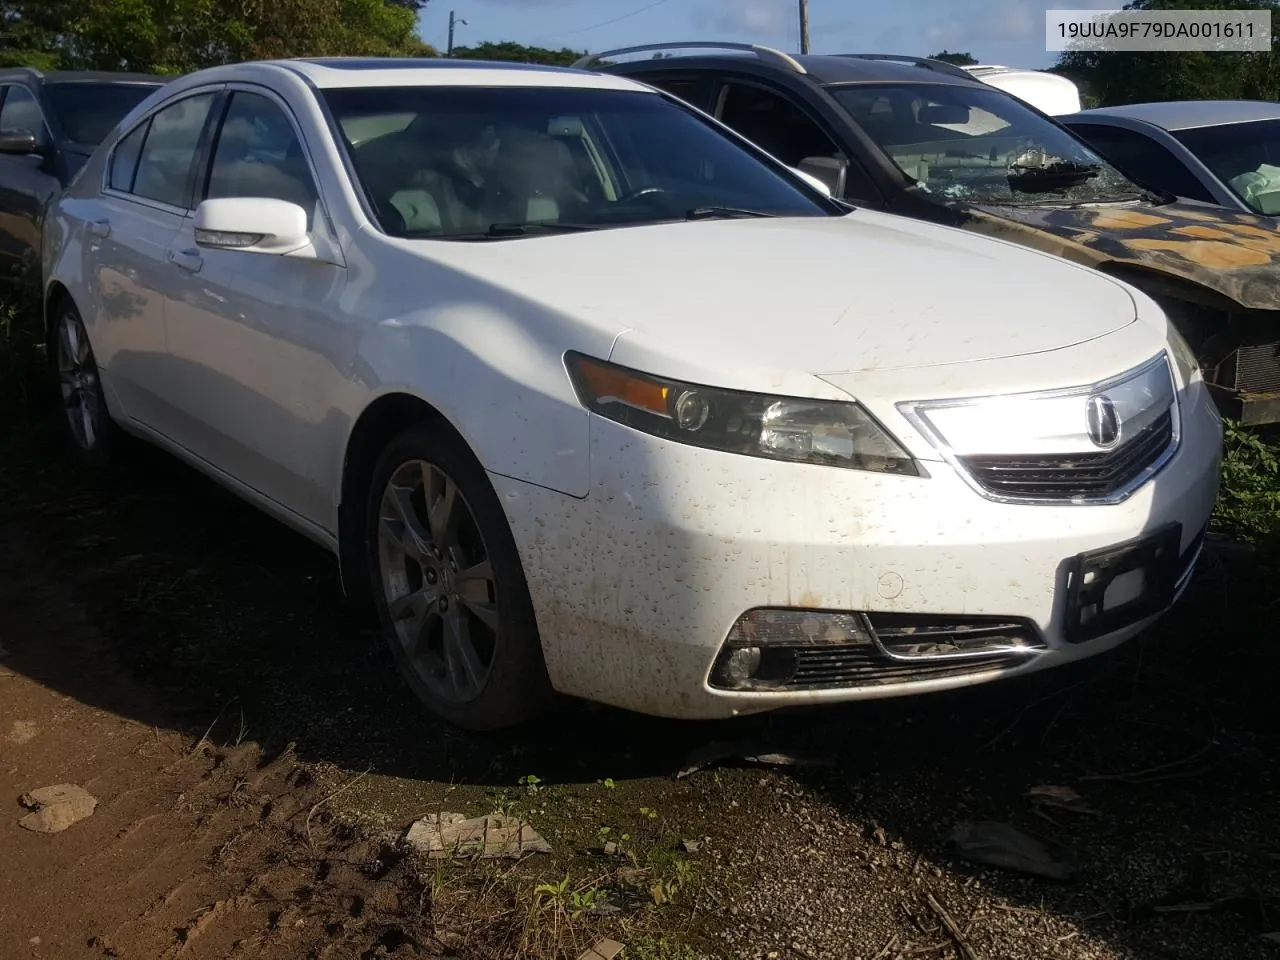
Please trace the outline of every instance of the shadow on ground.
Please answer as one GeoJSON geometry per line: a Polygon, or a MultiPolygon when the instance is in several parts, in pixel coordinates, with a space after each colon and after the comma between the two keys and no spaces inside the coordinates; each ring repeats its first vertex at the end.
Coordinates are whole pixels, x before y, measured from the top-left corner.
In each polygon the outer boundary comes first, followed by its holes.
{"type": "MultiPolygon", "coordinates": [[[[891,867],[926,880],[946,867],[954,910],[977,888],[1016,911],[1034,908],[1075,922],[1112,953],[1067,952],[1059,955],[1155,958],[1242,958],[1277,954],[1260,936],[1280,929],[1280,805],[1276,794],[1280,593],[1275,575],[1249,561],[1205,560],[1191,595],[1151,636],[1110,656],[1046,676],[945,695],[716,724],[672,723],[578,705],[520,732],[483,738],[460,733],[429,718],[397,679],[379,636],[345,609],[330,557],[163,454],[130,444],[128,464],[102,476],[87,475],[40,436],[6,441],[0,465],[0,590],[12,645],[4,664],[66,695],[149,725],[229,740],[258,739],[268,751],[294,741],[299,758],[416,781],[509,788],[529,772],[569,794],[610,777],[621,785],[659,778],[635,792],[670,811],[686,810],[700,828],[756,838],[724,853],[725,890],[748,902],[757,925],[807,923],[787,897],[821,896],[819,874],[845,888],[891,867]],[[1059,843],[1083,868],[1077,880],[1057,883],[966,865],[948,856],[939,840],[962,819],[1013,823],[1059,843]],[[784,775],[731,769],[674,781],[690,750],[711,741],[750,740],[763,749],[826,757],[832,766],[790,768],[784,775]],[[1073,784],[1098,814],[1034,813],[1025,793],[1034,784],[1073,784]],[[90,626],[85,637],[50,636],[42,627],[41,606],[74,604],[90,626]],[[101,662],[123,666],[138,682],[128,688],[104,682],[101,662]],[[819,868],[804,860],[817,848],[844,859],[840,869],[819,868]],[[845,839],[805,846],[829,827],[845,839]],[[796,825],[800,806],[818,826],[796,825]]],[[[979,939],[987,912],[975,908],[957,921],[979,939]]],[[[779,955],[806,956],[805,948],[784,932],[779,955]]],[[[944,934],[937,950],[960,949],[944,934]]]]}

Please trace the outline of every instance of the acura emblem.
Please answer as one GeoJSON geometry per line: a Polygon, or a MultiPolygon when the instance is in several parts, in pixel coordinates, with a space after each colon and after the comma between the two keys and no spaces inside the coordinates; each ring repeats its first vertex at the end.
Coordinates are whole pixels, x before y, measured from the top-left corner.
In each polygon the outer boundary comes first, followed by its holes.
{"type": "Polygon", "coordinates": [[[1087,402],[1087,428],[1090,439],[1099,447],[1112,447],[1119,441],[1121,433],[1121,422],[1114,403],[1109,397],[1098,395],[1090,397],[1087,402]]]}

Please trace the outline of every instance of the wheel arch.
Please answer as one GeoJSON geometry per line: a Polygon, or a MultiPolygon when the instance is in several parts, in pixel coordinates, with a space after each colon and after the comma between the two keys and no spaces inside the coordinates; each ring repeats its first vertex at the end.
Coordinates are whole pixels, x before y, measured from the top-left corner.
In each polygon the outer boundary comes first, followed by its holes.
{"type": "Polygon", "coordinates": [[[49,282],[45,289],[42,301],[42,326],[47,341],[51,333],[51,327],[53,320],[53,314],[58,303],[64,299],[74,304],[74,300],[68,288],[60,281],[55,279],[49,282]]]}
{"type": "Polygon", "coordinates": [[[395,435],[410,426],[425,424],[448,433],[475,456],[473,448],[440,410],[420,397],[408,392],[396,391],[379,396],[363,410],[349,433],[342,460],[338,510],[338,541],[340,574],[344,593],[351,602],[360,607],[368,607],[372,600],[364,569],[363,514],[368,496],[372,468],[379,454],[395,435]]]}

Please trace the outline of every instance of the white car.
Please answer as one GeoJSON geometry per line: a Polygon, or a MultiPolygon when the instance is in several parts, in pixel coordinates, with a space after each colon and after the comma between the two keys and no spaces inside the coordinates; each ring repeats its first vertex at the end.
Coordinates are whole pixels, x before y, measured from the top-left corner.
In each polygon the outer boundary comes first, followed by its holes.
{"type": "Polygon", "coordinates": [[[1216,493],[1222,430],[1193,359],[1151,299],[1106,275],[1001,241],[838,204],[711,118],[634,81],[579,71],[444,61],[335,59],[253,63],[208,69],[174,81],[125,118],[51,212],[44,249],[49,335],[73,439],[91,461],[107,456],[114,425],[168,449],[337,555],[347,592],[372,600],[406,681],[435,712],[472,729],[511,725],[550,705],[556,692],[658,715],[707,719],[801,705],[925,692],[1034,671],[1101,652],[1136,634],[1170,606],[1191,575],[1216,493]]]}
{"type": "Polygon", "coordinates": [[[1041,70],[1033,70],[996,65],[970,65],[962,68],[977,79],[1008,92],[1052,117],[1081,111],[1081,100],[1078,87],[1068,78],[1041,70]]]}

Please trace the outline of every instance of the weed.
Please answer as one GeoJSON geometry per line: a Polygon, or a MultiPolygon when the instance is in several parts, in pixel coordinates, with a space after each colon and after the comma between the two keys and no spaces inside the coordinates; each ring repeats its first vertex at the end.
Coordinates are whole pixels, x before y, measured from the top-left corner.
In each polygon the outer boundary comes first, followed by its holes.
{"type": "Polygon", "coordinates": [[[601,781],[598,781],[605,789],[612,790],[616,788],[616,782],[611,778],[605,778],[601,781]]]}
{"type": "Polygon", "coordinates": [[[530,794],[536,793],[540,789],[539,785],[543,782],[541,778],[533,774],[529,774],[519,778],[518,784],[525,787],[530,794]]]}
{"type": "Polygon", "coordinates": [[[642,807],[638,810],[642,816],[652,820],[656,819],[658,815],[655,809],[647,807],[642,807]]]}
{"type": "Polygon", "coordinates": [[[1227,421],[1225,429],[1221,492],[1214,515],[1215,525],[1231,536],[1274,548],[1280,540],[1280,443],[1274,436],[1227,421]]]}
{"type": "Polygon", "coordinates": [[[697,960],[698,956],[692,947],[672,940],[667,937],[644,936],[628,943],[626,954],[632,960],[697,960]]]}

